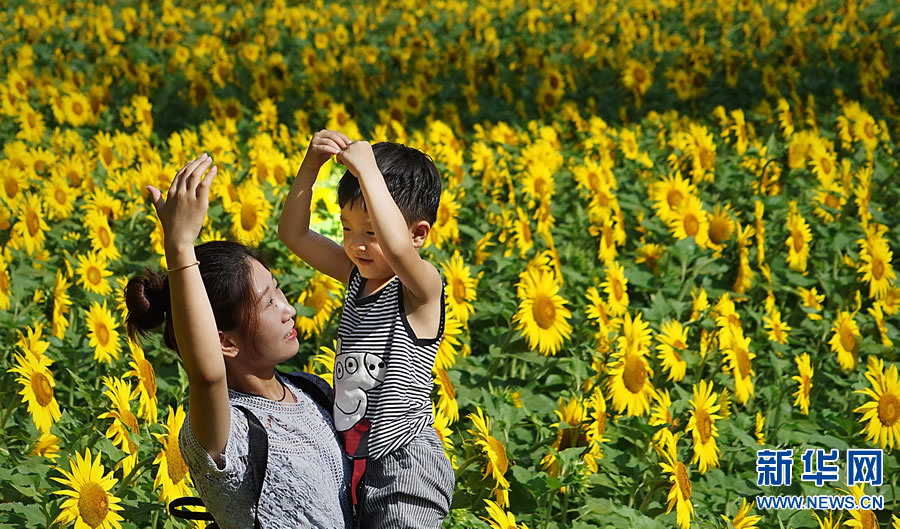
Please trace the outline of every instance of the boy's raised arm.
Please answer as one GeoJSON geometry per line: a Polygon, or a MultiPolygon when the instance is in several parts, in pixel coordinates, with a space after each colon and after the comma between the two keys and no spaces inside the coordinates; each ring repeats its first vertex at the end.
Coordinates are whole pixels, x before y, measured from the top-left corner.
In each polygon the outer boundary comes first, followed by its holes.
{"type": "MultiPolygon", "coordinates": [[[[357,140],[344,149],[337,157],[359,180],[361,190],[368,208],[368,214],[381,250],[394,272],[415,299],[422,303],[432,303],[440,297],[442,284],[440,274],[432,264],[421,258],[410,234],[410,230],[399,208],[390,194],[383,176],[378,167],[370,143],[357,140]]],[[[428,230],[418,233],[418,227],[414,227],[414,233],[423,242],[428,230]]]]}
{"type": "Polygon", "coordinates": [[[331,156],[340,153],[342,148],[350,144],[350,140],[340,132],[321,130],[313,136],[305,157],[287,196],[279,222],[278,232],[280,240],[296,255],[312,267],[346,284],[348,280],[352,264],[341,245],[322,235],[309,229],[313,187],[321,167],[331,156]]]}

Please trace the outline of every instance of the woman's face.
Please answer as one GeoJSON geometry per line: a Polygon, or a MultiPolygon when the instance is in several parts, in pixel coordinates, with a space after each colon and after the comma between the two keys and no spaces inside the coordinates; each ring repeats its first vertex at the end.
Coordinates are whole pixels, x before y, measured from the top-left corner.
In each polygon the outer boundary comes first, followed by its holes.
{"type": "Polygon", "coordinates": [[[257,260],[251,258],[252,268],[251,276],[253,289],[257,299],[258,324],[255,333],[247,343],[238,344],[243,351],[246,346],[252,351],[251,356],[256,359],[262,358],[269,359],[275,364],[291,358],[297,353],[299,346],[294,318],[297,311],[288,301],[271,273],[257,260]]]}

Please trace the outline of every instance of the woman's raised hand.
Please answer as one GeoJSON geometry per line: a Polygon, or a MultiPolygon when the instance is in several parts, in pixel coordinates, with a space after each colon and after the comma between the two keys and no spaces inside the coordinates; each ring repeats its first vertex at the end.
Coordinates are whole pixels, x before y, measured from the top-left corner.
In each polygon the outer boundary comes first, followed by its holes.
{"type": "Polygon", "coordinates": [[[205,153],[184,166],[175,176],[164,199],[160,190],[148,184],[147,189],[153,202],[164,231],[164,244],[167,250],[175,250],[187,246],[192,247],[200,232],[208,209],[208,192],[217,171],[216,165],[203,177],[213,160],[205,153]]]}

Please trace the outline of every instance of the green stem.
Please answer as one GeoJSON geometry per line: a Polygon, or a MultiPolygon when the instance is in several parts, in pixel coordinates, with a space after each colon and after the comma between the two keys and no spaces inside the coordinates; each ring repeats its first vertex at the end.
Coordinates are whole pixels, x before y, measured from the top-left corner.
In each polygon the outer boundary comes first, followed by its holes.
{"type": "Polygon", "coordinates": [[[663,487],[668,483],[668,479],[664,478],[656,481],[651,488],[647,493],[642,501],[638,510],[641,512],[646,514],[646,508],[648,507],[649,503],[656,491],[663,487]]]}
{"type": "Polygon", "coordinates": [[[13,398],[9,405],[5,408],[3,412],[2,419],[0,419],[0,431],[5,431],[5,426],[8,419],[12,414],[12,410],[18,406],[17,401],[18,399],[13,398]]]}
{"type": "Polygon", "coordinates": [[[567,522],[568,514],[569,492],[569,486],[567,486],[565,492],[563,493],[562,508],[562,526],[565,527],[567,522]]]}
{"type": "Polygon", "coordinates": [[[130,486],[143,471],[144,467],[150,466],[157,455],[153,454],[137,462],[132,469],[120,482],[116,489],[115,495],[121,497],[121,495],[126,486],[130,486]]]}

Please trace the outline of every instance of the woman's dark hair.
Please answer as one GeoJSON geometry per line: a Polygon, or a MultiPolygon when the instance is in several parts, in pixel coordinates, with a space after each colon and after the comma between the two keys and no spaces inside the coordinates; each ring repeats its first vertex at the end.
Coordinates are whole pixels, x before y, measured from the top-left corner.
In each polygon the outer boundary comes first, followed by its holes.
{"type": "MultiPolygon", "coordinates": [[[[408,225],[424,220],[433,226],[436,219],[441,193],[441,182],[439,173],[432,159],[420,150],[400,144],[389,142],[379,142],[372,146],[377,165],[383,176],[388,189],[408,225]]],[[[338,187],[338,203],[341,208],[348,204],[354,205],[358,202],[364,205],[362,193],[357,178],[348,170],[343,176],[338,187]]]]}
{"type": "MultiPolygon", "coordinates": [[[[202,279],[211,305],[218,330],[223,331],[238,330],[251,336],[255,331],[258,323],[257,301],[252,282],[252,258],[268,269],[264,259],[258,251],[235,242],[225,241],[214,241],[197,246],[195,250],[202,279]]],[[[125,288],[125,300],[128,311],[126,322],[127,332],[132,339],[145,336],[152,330],[164,323],[163,338],[166,346],[178,352],[172,323],[171,304],[168,279],[148,268],[143,274],[130,279],[125,288]]]]}

